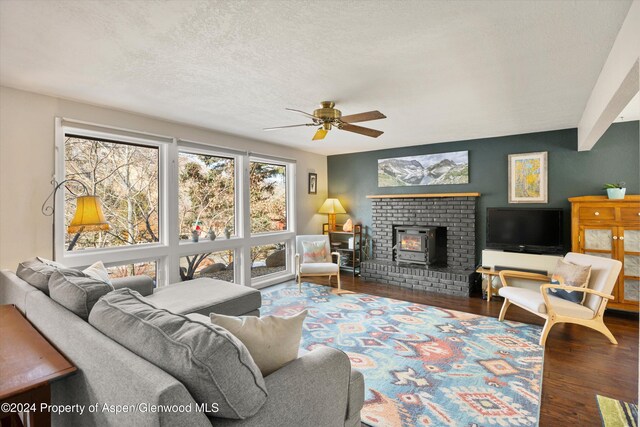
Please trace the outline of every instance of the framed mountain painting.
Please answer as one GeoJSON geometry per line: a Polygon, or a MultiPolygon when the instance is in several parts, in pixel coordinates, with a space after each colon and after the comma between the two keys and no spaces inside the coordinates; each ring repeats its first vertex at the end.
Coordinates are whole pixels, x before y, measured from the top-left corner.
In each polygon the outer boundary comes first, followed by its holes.
{"type": "Polygon", "coordinates": [[[512,154],[508,156],[508,167],[509,177],[508,200],[509,203],[548,203],[548,191],[547,152],[528,153],[512,154]]]}
{"type": "Polygon", "coordinates": [[[465,184],[469,182],[468,165],[468,151],[453,152],[382,159],[378,159],[378,187],[411,186],[449,184],[465,184]]]}

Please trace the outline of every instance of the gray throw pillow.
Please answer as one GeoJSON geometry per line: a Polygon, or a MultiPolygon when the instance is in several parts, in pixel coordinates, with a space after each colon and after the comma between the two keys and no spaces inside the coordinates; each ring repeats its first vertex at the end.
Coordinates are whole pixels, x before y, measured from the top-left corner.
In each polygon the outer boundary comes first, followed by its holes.
{"type": "Polygon", "coordinates": [[[64,266],[53,261],[51,261],[38,257],[36,257],[19,263],[16,272],[17,276],[26,282],[42,291],[49,296],[48,282],[52,274],[64,266]]]}
{"type": "Polygon", "coordinates": [[[94,304],[104,295],[114,290],[112,285],[102,281],[93,278],[80,271],[71,269],[60,269],[52,274],[49,281],[49,292],[52,299],[85,320],[87,320],[94,304]]]}
{"type": "Polygon", "coordinates": [[[244,419],[253,415],[262,407],[267,397],[266,385],[260,371],[244,345],[228,331],[218,326],[193,320],[155,307],[137,292],[127,288],[123,288],[110,293],[98,300],[89,317],[89,323],[106,335],[139,356],[154,364],[182,382],[198,403],[217,403],[218,412],[209,412],[210,416],[235,419],[244,419]]]}

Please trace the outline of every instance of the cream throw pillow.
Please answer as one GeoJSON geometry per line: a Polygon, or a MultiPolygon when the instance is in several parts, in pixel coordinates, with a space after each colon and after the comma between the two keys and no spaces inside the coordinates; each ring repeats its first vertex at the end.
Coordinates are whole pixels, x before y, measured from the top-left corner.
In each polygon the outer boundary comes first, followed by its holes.
{"type": "Polygon", "coordinates": [[[325,240],[320,241],[302,241],[303,253],[303,264],[312,263],[322,263],[331,262],[331,257],[329,249],[325,240]]]}
{"type": "Polygon", "coordinates": [[[211,322],[227,330],[241,341],[247,348],[250,354],[264,376],[268,375],[297,358],[302,334],[302,324],[307,314],[306,310],[296,315],[289,317],[266,316],[262,317],[250,316],[228,316],[212,313],[210,315],[211,322]]]}
{"type": "Polygon", "coordinates": [[[102,261],[98,261],[93,264],[82,271],[84,273],[90,277],[94,279],[99,280],[111,285],[112,284],[109,278],[109,275],[102,261]]]}

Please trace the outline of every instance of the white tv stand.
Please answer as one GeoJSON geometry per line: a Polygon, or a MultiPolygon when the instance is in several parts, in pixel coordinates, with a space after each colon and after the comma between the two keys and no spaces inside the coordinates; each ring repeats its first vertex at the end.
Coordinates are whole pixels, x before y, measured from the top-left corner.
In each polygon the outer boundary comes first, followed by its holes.
{"type": "MultiPolygon", "coordinates": [[[[559,255],[544,255],[520,253],[486,249],[482,251],[482,266],[493,268],[496,266],[509,267],[515,270],[521,269],[530,270],[538,270],[546,272],[547,275],[555,270],[558,260],[564,258],[559,255]]],[[[487,281],[486,288],[483,283],[483,289],[487,289],[489,285],[493,289],[499,287],[499,278],[495,275],[483,274],[483,278],[487,281]]],[[[514,279],[514,284],[521,281],[518,279],[514,279]]],[[[488,292],[488,299],[490,302],[490,295],[488,292]]]]}
{"type": "Polygon", "coordinates": [[[558,260],[564,258],[559,255],[544,255],[521,253],[486,249],[482,251],[482,266],[489,267],[502,266],[511,267],[516,270],[520,268],[532,270],[541,270],[547,272],[547,274],[555,269],[558,260]]]}

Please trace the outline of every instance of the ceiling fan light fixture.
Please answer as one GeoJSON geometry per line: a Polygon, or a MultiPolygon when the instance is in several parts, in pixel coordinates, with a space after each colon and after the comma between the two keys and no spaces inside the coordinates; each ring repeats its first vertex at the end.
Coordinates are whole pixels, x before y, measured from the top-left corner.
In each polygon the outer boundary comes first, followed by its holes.
{"type": "Polygon", "coordinates": [[[328,130],[321,128],[319,128],[314,135],[312,139],[313,141],[317,140],[321,140],[324,139],[328,132],[328,130]]]}
{"type": "Polygon", "coordinates": [[[313,115],[300,110],[288,108],[285,110],[296,112],[305,116],[311,119],[312,123],[297,125],[281,126],[263,129],[270,130],[281,129],[304,126],[319,126],[312,139],[313,141],[324,139],[327,133],[334,127],[340,130],[356,133],[370,137],[377,138],[385,132],[351,124],[357,122],[361,122],[386,118],[386,116],[377,110],[361,113],[343,116],[340,110],[334,108],[336,104],[332,101],[324,101],[320,103],[321,108],[314,110],[313,115]]]}

